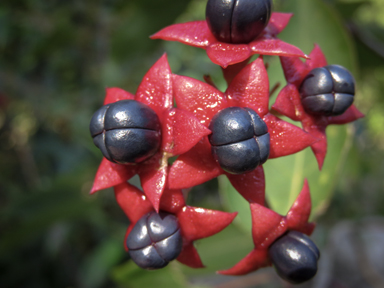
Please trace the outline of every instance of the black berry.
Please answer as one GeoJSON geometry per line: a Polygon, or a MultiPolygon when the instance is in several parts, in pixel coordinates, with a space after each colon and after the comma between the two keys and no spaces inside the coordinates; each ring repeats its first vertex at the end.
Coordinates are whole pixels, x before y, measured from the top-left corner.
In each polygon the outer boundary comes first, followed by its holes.
{"type": "Polygon", "coordinates": [[[337,65],[328,65],[328,66],[313,69],[306,77],[303,81],[300,88],[300,92],[302,99],[302,103],[306,111],[311,114],[315,115],[334,116],[343,114],[353,103],[355,91],[355,82],[353,77],[348,70],[341,66],[337,65]]]}
{"type": "Polygon", "coordinates": [[[252,171],[258,166],[264,163],[269,156],[270,146],[270,136],[266,125],[256,112],[249,108],[232,107],[222,110],[213,117],[209,127],[212,133],[208,138],[212,146],[212,152],[215,159],[218,162],[222,169],[229,173],[236,174],[240,174],[252,171]]]}
{"type": "Polygon", "coordinates": [[[123,100],[101,107],[93,116],[90,123],[90,129],[94,143],[102,152],[105,158],[113,162],[123,164],[133,164],[142,162],[155,154],[160,147],[161,139],[160,122],[158,116],[149,106],[134,100],[123,100]]]}
{"type": "Polygon", "coordinates": [[[209,0],[206,7],[206,18],[209,28],[218,41],[229,43],[249,43],[259,35],[267,25],[271,16],[272,0],[209,0]]]}
{"type": "Polygon", "coordinates": [[[269,255],[276,270],[280,277],[291,283],[298,284],[307,281],[314,277],[317,271],[317,262],[320,256],[319,250],[309,237],[302,233],[295,231],[291,231],[275,241],[269,248],[269,255]]]}
{"type": "Polygon", "coordinates": [[[157,269],[165,267],[169,262],[177,258],[182,249],[182,238],[177,218],[171,214],[160,212],[160,214],[152,212],[143,216],[136,224],[128,236],[126,242],[131,259],[140,267],[146,269],[157,269]]]}

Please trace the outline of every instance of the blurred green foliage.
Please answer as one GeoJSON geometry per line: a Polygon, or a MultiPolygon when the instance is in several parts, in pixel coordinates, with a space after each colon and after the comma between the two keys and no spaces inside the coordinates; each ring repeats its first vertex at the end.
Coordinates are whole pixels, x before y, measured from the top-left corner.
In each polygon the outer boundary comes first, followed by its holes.
{"type": "MultiPolygon", "coordinates": [[[[102,104],[105,87],[118,86],[134,93],[146,71],[166,50],[173,72],[202,80],[203,74],[210,74],[220,89],[225,90],[220,68],[210,62],[203,50],[176,43],[148,39],[149,35],[172,23],[203,19],[206,0],[177,1],[173,0],[85,1],[2,0],[0,4],[0,258],[0,287],[90,287],[219,287],[220,283],[229,282],[228,287],[240,287],[237,279],[214,276],[215,270],[229,267],[242,258],[253,246],[248,233],[250,227],[247,204],[239,197],[239,207],[246,214],[221,233],[196,244],[208,269],[194,270],[173,262],[165,271],[144,272],[131,263],[123,248],[122,242],[128,221],[116,203],[111,190],[102,191],[92,196],[88,194],[102,154],[93,146],[88,130],[89,120],[94,111],[102,104]]],[[[315,41],[320,44],[330,62],[344,65],[354,71],[357,81],[356,105],[367,115],[365,119],[344,128],[329,128],[328,133],[331,139],[330,153],[326,159],[324,172],[312,172],[315,159],[308,151],[266,164],[268,200],[276,210],[284,214],[302,186],[302,178],[309,177],[313,186],[313,196],[318,219],[324,227],[344,218],[358,218],[368,215],[384,215],[383,181],[384,119],[384,32],[384,8],[381,0],[305,0],[275,1],[276,11],[293,11],[296,15],[280,37],[309,53],[315,41]],[[301,169],[285,171],[293,166],[301,169]],[[292,188],[289,193],[282,190],[287,187],[292,188]]],[[[193,188],[188,199],[188,204],[216,209],[232,209],[235,201],[224,201],[218,195],[217,180],[193,188]]],[[[279,283],[267,270],[249,278],[249,287],[281,287],[279,283]]],[[[265,57],[270,64],[271,86],[277,82],[285,83],[276,57],[265,57]]],[[[222,194],[237,197],[229,188],[222,188],[222,194]]]]}

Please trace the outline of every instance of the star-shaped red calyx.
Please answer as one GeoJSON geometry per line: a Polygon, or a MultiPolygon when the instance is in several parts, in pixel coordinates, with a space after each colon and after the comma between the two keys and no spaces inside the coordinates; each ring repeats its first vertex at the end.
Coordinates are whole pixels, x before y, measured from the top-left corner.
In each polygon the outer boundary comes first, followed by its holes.
{"type": "Polygon", "coordinates": [[[173,107],[173,86],[178,87],[172,83],[172,76],[170,68],[165,54],[151,67],[151,68],[144,77],[135,95],[133,95],[119,88],[109,88],[104,102],[104,105],[121,100],[130,99],[144,103],[154,110],[157,114],[161,122],[162,140],[161,147],[157,153],[149,159],[142,163],[135,165],[124,165],[113,163],[104,158],[101,163],[97,172],[92,188],[91,193],[123,183],[128,180],[136,174],[140,176],[141,183],[145,194],[157,212],[159,209],[160,198],[163,192],[168,172],[168,158],[177,155],[185,153],[191,148],[204,136],[210,134],[210,130],[200,123],[192,113],[173,107]]]}
{"type": "Polygon", "coordinates": [[[150,37],[152,39],[161,39],[171,41],[177,41],[189,45],[205,49],[212,62],[225,68],[229,65],[231,65],[245,61],[251,56],[255,54],[283,56],[307,57],[299,48],[280,40],[276,37],[287,25],[293,14],[281,13],[272,13],[269,23],[260,36],[248,44],[234,44],[221,42],[216,39],[211,32],[205,20],[176,24],[167,27],[161,30],[150,37]]]}
{"type": "Polygon", "coordinates": [[[285,76],[288,83],[280,92],[272,108],[274,110],[296,121],[301,121],[304,130],[321,140],[311,145],[312,150],[314,153],[320,170],[322,167],[327,150],[326,127],[331,124],[345,124],[356,120],[365,116],[353,105],[349,108],[342,115],[336,116],[316,116],[309,114],[305,111],[301,101],[301,97],[299,92],[299,88],[303,80],[312,69],[326,66],[327,62],[325,57],[319,46],[315,44],[315,47],[310,54],[310,58],[305,63],[299,59],[294,57],[280,57],[285,76]]]}
{"type": "MultiPolygon", "coordinates": [[[[182,263],[193,268],[200,268],[204,267],[199,255],[193,244],[193,241],[211,236],[219,232],[229,225],[237,215],[237,212],[233,213],[218,211],[195,207],[186,206],[184,198],[181,190],[175,190],[165,189],[160,206],[160,210],[174,214],[178,219],[183,240],[183,248],[177,260],[182,263]]],[[[138,220],[143,216],[153,210],[152,204],[148,200],[146,196],[136,187],[128,183],[123,183],[114,187],[116,200],[131,222],[127,230],[124,243],[130,232],[138,220]]],[[[128,250],[125,243],[124,245],[126,250],[128,250]]]]}
{"type": "Polygon", "coordinates": [[[309,188],[307,180],[306,179],[302,190],[286,216],[282,216],[271,210],[257,203],[251,203],[250,205],[252,217],[252,234],[255,247],[250,253],[233,267],[227,270],[219,271],[218,274],[233,275],[243,275],[264,267],[272,265],[268,255],[268,249],[272,243],[289,230],[294,230],[309,235],[313,232],[315,225],[314,223],[308,223],[311,210],[311,202],[309,188]]]}
{"type": "MultiPolygon", "coordinates": [[[[230,107],[248,107],[254,110],[263,120],[267,125],[270,136],[270,158],[285,156],[299,151],[314,143],[317,139],[296,126],[283,121],[269,113],[268,107],[269,97],[269,85],[268,76],[262,58],[260,57],[245,67],[233,80],[224,94],[213,86],[191,78],[177,75],[173,75],[174,91],[177,107],[192,112],[201,123],[208,127],[213,116],[221,110],[230,107]]],[[[263,169],[260,165],[253,171],[245,174],[237,175],[226,173],[213,158],[208,137],[204,137],[190,150],[184,154],[179,156],[170,169],[169,178],[169,188],[174,189],[179,189],[193,187],[223,174],[227,176],[232,184],[243,197],[251,203],[264,204],[264,194],[265,182],[263,169]]]]}

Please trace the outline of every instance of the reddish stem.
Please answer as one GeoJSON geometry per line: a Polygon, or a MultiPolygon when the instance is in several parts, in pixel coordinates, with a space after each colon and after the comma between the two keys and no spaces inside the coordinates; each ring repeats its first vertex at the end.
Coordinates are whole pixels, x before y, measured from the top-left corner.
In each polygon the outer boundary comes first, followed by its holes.
{"type": "Polygon", "coordinates": [[[273,97],[271,96],[277,91],[281,84],[282,83],[278,82],[272,87],[271,91],[270,89],[269,97],[273,97]]]}
{"type": "Polygon", "coordinates": [[[210,75],[204,75],[203,78],[206,83],[212,86],[217,89],[217,88],[210,75]]]}

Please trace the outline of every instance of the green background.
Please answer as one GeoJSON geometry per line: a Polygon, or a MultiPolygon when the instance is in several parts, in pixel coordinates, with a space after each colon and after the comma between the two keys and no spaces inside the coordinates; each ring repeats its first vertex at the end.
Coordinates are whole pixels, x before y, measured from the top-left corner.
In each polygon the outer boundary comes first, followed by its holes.
{"type": "MultiPolygon", "coordinates": [[[[249,205],[233,189],[224,177],[196,187],[189,193],[188,204],[207,208],[240,212],[234,224],[215,236],[197,242],[197,248],[207,268],[194,270],[173,262],[163,270],[147,272],[136,267],[125,253],[122,242],[128,221],[116,203],[111,190],[102,191],[88,196],[102,154],[93,145],[88,129],[90,117],[102,105],[105,87],[117,86],[134,93],[145,73],[162,54],[166,51],[173,72],[203,80],[203,74],[209,74],[221,90],[226,89],[220,68],[210,62],[204,50],[177,43],[149,39],[150,35],[170,24],[204,19],[206,0],[136,0],[84,1],[1,0],[0,8],[0,287],[77,287],[84,288],[125,287],[289,287],[277,277],[271,269],[265,269],[244,277],[217,276],[214,271],[232,266],[252,249],[249,205]]],[[[371,215],[380,219],[384,214],[383,180],[384,120],[384,4],[379,0],[299,0],[275,1],[275,11],[292,12],[296,14],[279,38],[299,47],[308,55],[315,43],[320,45],[330,63],[343,65],[352,71],[357,81],[356,105],[367,117],[349,125],[327,127],[328,151],[323,170],[319,173],[313,154],[309,149],[294,155],[268,161],[265,165],[268,204],[277,212],[285,214],[301,189],[304,178],[309,178],[313,208],[312,219],[319,223],[314,238],[320,248],[327,246],[334,227],[346,221],[359,223],[371,215]]],[[[277,57],[266,57],[271,87],[278,82],[282,88],[286,83],[277,57]]]]}

